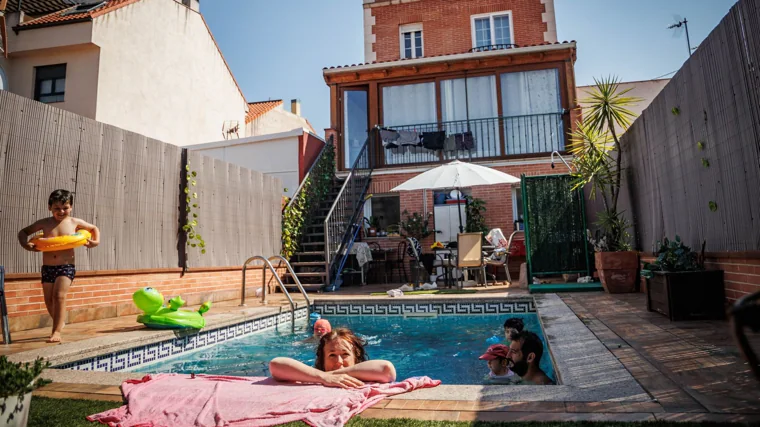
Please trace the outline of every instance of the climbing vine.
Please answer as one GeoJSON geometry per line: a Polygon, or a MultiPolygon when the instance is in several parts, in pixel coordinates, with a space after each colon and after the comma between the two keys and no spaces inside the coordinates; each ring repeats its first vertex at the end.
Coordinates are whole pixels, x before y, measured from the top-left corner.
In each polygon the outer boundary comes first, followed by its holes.
{"type": "Polygon", "coordinates": [[[333,182],[335,167],[335,153],[332,138],[327,143],[324,150],[309,174],[304,180],[301,188],[283,209],[282,230],[282,256],[288,259],[298,250],[299,242],[305,226],[310,222],[317,207],[327,197],[333,182]]]}
{"type": "Polygon", "coordinates": [[[194,191],[197,184],[197,172],[191,169],[189,162],[185,167],[186,171],[187,184],[184,189],[186,205],[185,209],[188,216],[187,224],[183,225],[182,229],[187,234],[187,245],[196,248],[200,248],[201,255],[206,253],[205,242],[202,237],[197,231],[199,217],[198,212],[199,207],[198,202],[198,196],[197,191],[194,191]]]}

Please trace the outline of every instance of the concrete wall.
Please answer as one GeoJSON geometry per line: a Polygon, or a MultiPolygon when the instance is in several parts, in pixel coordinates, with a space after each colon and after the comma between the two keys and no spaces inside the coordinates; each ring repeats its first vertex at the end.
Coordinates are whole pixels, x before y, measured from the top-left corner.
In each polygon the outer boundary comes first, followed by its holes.
{"type": "Polygon", "coordinates": [[[245,137],[265,135],[290,131],[295,129],[308,128],[307,120],[302,117],[287,111],[280,105],[252,121],[246,124],[245,137]]]}
{"type": "Polygon", "coordinates": [[[142,0],[96,18],[93,23],[93,41],[101,47],[99,87],[97,97],[97,120],[178,145],[185,145],[220,140],[224,121],[237,120],[243,127],[247,105],[223,59],[201,15],[174,1],[156,0],[142,0]]]}
{"type": "Polygon", "coordinates": [[[199,152],[204,155],[212,157],[272,176],[280,178],[283,182],[283,187],[288,189],[282,194],[291,197],[300,184],[299,175],[299,148],[301,139],[305,132],[302,128],[288,132],[243,138],[230,141],[222,141],[186,147],[190,150],[199,152]]]}
{"type": "Polygon", "coordinates": [[[66,63],[66,83],[64,101],[48,104],[92,119],[96,119],[96,103],[98,88],[100,49],[91,43],[73,46],[21,52],[14,52],[10,64],[9,82],[10,92],[29,98],[34,98],[35,67],[66,63]]]}

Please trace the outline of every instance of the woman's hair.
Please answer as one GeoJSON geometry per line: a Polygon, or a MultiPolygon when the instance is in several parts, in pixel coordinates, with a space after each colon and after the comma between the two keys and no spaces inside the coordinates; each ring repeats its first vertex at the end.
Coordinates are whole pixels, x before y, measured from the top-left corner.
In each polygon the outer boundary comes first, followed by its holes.
{"type": "Polygon", "coordinates": [[[326,343],[338,339],[346,340],[352,347],[356,364],[357,363],[367,361],[368,357],[364,347],[365,341],[355,335],[350,329],[344,328],[337,328],[322,336],[316,352],[316,358],[315,367],[320,370],[324,371],[325,362],[324,349],[326,343]]]}

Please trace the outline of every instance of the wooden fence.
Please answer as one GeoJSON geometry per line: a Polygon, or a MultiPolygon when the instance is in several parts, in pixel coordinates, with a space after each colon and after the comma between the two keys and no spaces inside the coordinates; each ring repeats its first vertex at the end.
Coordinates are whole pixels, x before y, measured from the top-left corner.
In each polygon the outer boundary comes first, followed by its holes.
{"type": "Polygon", "coordinates": [[[760,67],[760,1],[740,0],[705,40],[622,138],[627,193],[630,198],[635,226],[637,248],[650,252],[659,239],[678,235],[697,250],[704,240],[708,252],[753,251],[760,249],[760,67]]]}
{"type": "MultiPolygon", "coordinates": [[[[49,193],[58,188],[76,191],[73,215],[99,226],[102,234],[100,246],[91,250],[77,249],[77,269],[82,270],[121,270],[175,268],[184,263],[184,246],[180,238],[180,194],[184,195],[181,185],[183,149],[0,90],[0,265],[5,265],[7,273],[27,273],[40,271],[41,255],[23,250],[17,243],[17,233],[23,227],[49,215],[47,200],[49,193]]],[[[197,173],[198,211],[198,230],[204,237],[208,251],[202,256],[197,249],[187,248],[187,265],[191,267],[213,267],[241,265],[246,258],[255,254],[275,254],[280,252],[281,180],[194,153],[188,153],[189,161],[197,173]]]]}

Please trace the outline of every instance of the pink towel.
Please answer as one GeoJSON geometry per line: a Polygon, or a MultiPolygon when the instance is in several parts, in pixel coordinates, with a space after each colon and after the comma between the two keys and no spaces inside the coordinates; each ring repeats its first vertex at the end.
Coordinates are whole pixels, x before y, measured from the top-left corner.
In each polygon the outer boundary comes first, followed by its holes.
{"type": "Polygon", "coordinates": [[[193,378],[187,375],[175,374],[146,375],[142,380],[125,381],[121,386],[127,405],[87,417],[88,421],[98,421],[113,427],[184,427],[188,426],[209,427],[229,426],[242,427],[263,427],[301,420],[313,426],[342,426],[353,416],[388,396],[411,391],[420,388],[436,387],[441,381],[423,377],[416,377],[392,384],[367,384],[361,388],[351,389],[329,388],[321,385],[282,383],[263,377],[238,377],[198,375],[193,378]]]}

